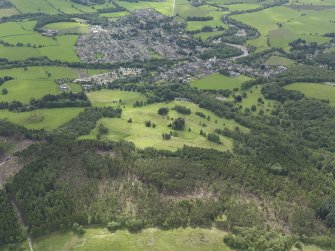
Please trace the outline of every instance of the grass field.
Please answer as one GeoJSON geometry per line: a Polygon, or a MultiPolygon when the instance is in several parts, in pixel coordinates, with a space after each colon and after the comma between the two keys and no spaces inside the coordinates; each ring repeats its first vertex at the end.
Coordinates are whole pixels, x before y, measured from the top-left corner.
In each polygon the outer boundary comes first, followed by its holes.
{"type": "Polygon", "coordinates": [[[99,15],[102,16],[106,17],[110,19],[112,19],[124,16],[129,15],[129,12],[125,11],[121,12],[107,13],[103,13],[99,15]]]}
{"type": "Polygon", "coordinates": [[[273,66],[279,66],[277,65],[285,66],[289,66],[294,64],[295,62],[292,60],[284,57],[278,56],[272,56],[266,61],[266,65],[273,66]]]}
{"type": "MultiPolygon", "coordinates": [[[[46,56],[52,60],[59,60],[73,62],[80,61],[74,50],[74,46],[79,36],[77,35],[56,36],[53,40],[53,38],[43,36],[39,33],[33,30],[36,21],[25,21],[21,22],[9,22],[0,24],[0,39],[15,46],[11,47],[0,46],[0,56],[6,58],[9,60],[23,60],[32,57],[37,57],[46,56]],[[22,43],[23,46],[16,47],[17,43],[22,43]]],[[[63,27],[63,31],[83,32],[88,30],[88,26],[77,23],[54,23],[49,26],[57,29],[63,27]]]]}
{"type": "Polygon", "coordinates": [[[243,11],[248,10],[255,9],[262,6],[262,5],[254,3],[246,3],[242,4],[234,4],[228,5],[225,7],[229,8],[230,11],[243,11]]]}
{"type": "Polygon", "coordinates": [[[323,33],[335,31],[335,25],[331,23],[333,12],[332,10],[323,10],[319,11],[307,10],[299,11],[283,6],[266,9],[258,12],[242,14],[234,16],[232,17],[257,28],[262,35],[258,38],[247,43],[258,47],[258,50],[263,50],[268,48],[268,40],[272,47],[279,47],[283,48],[288,47],[288,43],[296,39],[301,38],[311,42],[326,43],[329,39],[322,36],[323,33]]]}
{"type": "Polygon", "coordinates": [[[128,92],[116,90],[104,90],[100,91],[88,92],[87,95],[94,106],[98,107],[119,105],[119,103],[118,103],[121,98],[122,102],[122,106],[123,105],[130,107],[134,104],[136,100],[141,101],[146,101],[146,97],[140,93],[136,92],[128,92]]]}
{"type": "Polygon", "coordinates": [[[173,0],[168,0],[160,2],[141,1],[135,2],[122,1],[116,0],[115,2],[119,5],[125,7],[126,9],[131,11],[131,10],[148,8],[152,8],[165,15],[170,16],[172,15],[172,12],[173,0]]]}
{"type": "MultiPolygon", "coordinates": [[[[229,251],[232,250],[223,243],[224,232],[215,228],[208,229],[194,228],[183,228],[165,231],[153,228],[146,229],[139,233],[132,234],[127,231],[118,231],[115,233],[111,233],[102,228],[88,228],[83,236],[79,237],[71,232],[63,233],[54,233],[37,239],[33,241],[33,247],[34,251],[68,251],[72,250],[85,251],[105,251],[109,250],[124,251],[155,251],[159,250],[168,251],[229,251]]],[[[30,249],[25,242],[20,250],[25,251],[30,249]]],[[[7,249],[0,249],[2,251],[7,249]]]]}
{"type": "Polygon", "coordinates": [[[187,24],[187,30],[196,30],[200,29],[205,26],[209,26],[214,28],[217,26],[221,26],[225,28],[227,28],[227,25],[221,21],[221,16],[229,12],[220,11],[216,10],[216,8],[209,6],[205,6],[207,5],[198,7],[199,9],[203,11],[204,12],[200,15],[198,16],[212,16],[213,18],[213,20],[205,21],[188,21],[187,24]]]}
{"type": "Polygon", "coordinates": [[[7,8],[5,9],[0,9],[0,18],[3,17],[5,17],[13,15],[18,14],[17,10],[14,8],[7,8]]]}
{"type": "Polygon", "coordinates": [[[8,91],[8,95],[0,95],[1,101],[14,101],[12,100],[20,101],[24,103],[28,103],[31,98],[39,98],[47,94],[56,94],[61,92],[58,87],[54,80],[60,78],[68,77],[69,78],[76,78],[76,71],[72,69],[64,67],[28,67],[26,71],[22,68],[14,68],[6,70],[0,70],[0,76],[6,76],[6,75],[14,77],[14,79],[4,83],[0,88],[6,88],[8,91]],[[49,78],[48,73],[52,74],[49,78]]]}
{"type": "Polygon", "coordinates": [[[67,32],[76,33],[87,33],[89,30],[89,28],[87,24],[84,24],[76,22],[59,22],[55,23],[52,23],[45,26],[45,28],[51,29],[58,30],[60,34],[69,33],[67,32]]]}
{"type": "MultiPolygon", "coordinates": [[[[80,237],[71,232],[62,233],[58,232],[47,235],[33,240],[33,247],[34,251],[69,251],[73,250],[84,251],[104,251],[108,250],[125,251],[210,251],[233,251],[229,247],[224,244],[223,239],[226,233],[216,228],[188,228],[183,228],[168,230],[162,230],[154,228],[149,228],[144,230],[139,233],[133,233],[123,230],[112,233],[103,228],[89,228],[85,229],[85,233],[80,237]]],[[[327,251],[315,246],[304,246],[302,251],[327,251]]],[[[18,247],[20,251],[30,251],[27,241],[18,247]]],[[[1,247],[0,251],[10,251],[5,247],[1,247]]]]}
{"type": "Polygon", "coordinates": [[[250,78],[242,75],[235,77],[228,77],[218,73],[216,73],[204,78],[196,80],[191,83],[191,86],[196,87],[200,89],[213,89],[217,90],[222,89],[227,89],[240,88],[240,87],[244,81],[250,80],[250,78]]]}
{"type": "Polygon", "coordinates": [[[50,14],[65,13],[81,13],[94,12],[98,9],[110,6],[112,5],[108,3],[99,5],[91,6],[87,6],[75,3],[71,1],[67,0],[31,0],[27,1],[17,0],[11,0],[22,13],[32,13],[41,12],[50,14]]]}
{"type": "Polygon", "coordinates": [[[15,113],[4,110],[0,110],[0,118],[25,127],[29,129],[41,129],[52,130],[68,122],[73,118],[77,116],[85,108],[56,108],[54,109],[41,109],[28,112],[15,113]]]}
{"type": "Polygon", "coordinates": [[[61,35],[63,36],[58,36],[55,38],[57,43],[57,46],[50,46],[37,49],[40,51],[41,55],[46,56],[52,60],[58,60],[71,62],[75,62],[80,61],[80,60],[76,53],[75,54],[74,46],[78,38],[78,35],[61,35]]]}
{"type": "Polygon", "coordinates": [[[24,47],[6,47],[2,45],[0,45],[0,57],[8,59],[12,61],[19,60],[23,60],[29,58],[36,57],[40,57],[41,55],[41,53],[35,48],[23,46],[24,47]]]}
{"type": "Polygon", "coordinates": [[[329,100],[330,104],[330,105],[335,106],[335,87],[326,84],[308,83],[295,83],[285,86],[286,89],[298,91],[302,93],[307,97],[319,99],[329,100]]]}
{"type": "MultiPolygon", "coordinates": [[[[232,143],[231,139],[225,137],[221,137],[222,145],[216,144],[209,141],[199,134],[201,129],[207,133],[212,132],[217,128],[222,128],[226,127],[233,130],[237,125],[243,132],[248,132],[248,129],[244,128],[234,121],[221,118],[206,110],[201,108],[194,104],[189,102],[180,102],[175,101],[168,103],[163,103],[153,104],[135,108],[131,105],[137,100],[145,100],[144,96],[139,93],[105,90],[88,93],[88,95],[94,106],[99,106],[108,105],[115,106],[120,105],[116,102],[120,99],[125,103],[120,103],[123,109],[123,113],[121,119],[102,119],[97,123],[97,127],[101,124],[109,128],[109,134],[103,137],[112,140],[118,140],[122,139],[134,142],[139,148],[150,147],[154,147],[162,149],[176,150],[184,145],[199,146],[221,150],[227,150],[232,148],[232,143]],[[172,130],[167,125],[172,122],[171,118],[185,117],[185,131],[178,131],[176,135],[170,140],[162,140],[162,133],[168,133],[172,130]],[[175,111],[170,109],[176,105],[180,105],[185,106],[191,109],[192,115],[185,115],[179,114],[175,111]],[[170,107],[169,116],[163,117],[157,114],[159,107],[170,107]],[[194,113],[198,111],[204,112],[203,113],[210,116],[210,122],[205,118],[201,118],[194,113]],[[158,126],[155,128],[149,128],[145,126],[145,121],[149,120],[158,126]],[[201,126],[204,122],[207,126],[205,127],[201,126]],[[131,117],[132,123],[127,122],[131,117]],[[187,131],[191,127],[191,132],[187,131]]],[[[81,138],[96,138],[99,129],[95,128],[90,135],[88,135],[81,138]]]]}
{"type": "MultiPolygon", "coordinates": [[[[265,114],[269,114],[276,103],[276,101],[270,100],[266,100],[262,94],[261,91],[261,85],[257,85],[250,88],[250,89],[246,91],[247,95],[247,97],[242,99],[242,102],[236,104],[236,106],[242,106],[241,109],[243,112],[245,108],[251,108],[252,105],[255,105],[257,109],[254,113],[258,113],[261,109],[263,110],[265,114]],[[262,98],[264,102],[264,104],[259,104],[258,102],[258,98],[262,98]]],[[[237,95],[242,95],[241,91],[234,94],[237,95]]],[[[234,99],[233,97],[229,97],[228,101],[229,100],[233,101],[234,99]]]]}

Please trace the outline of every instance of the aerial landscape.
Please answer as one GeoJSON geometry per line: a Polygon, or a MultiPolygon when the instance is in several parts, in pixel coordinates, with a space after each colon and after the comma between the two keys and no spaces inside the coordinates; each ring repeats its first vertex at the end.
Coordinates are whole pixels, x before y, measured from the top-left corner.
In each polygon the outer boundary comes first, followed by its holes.
{"type": "Polygon", "coordinates": [[[142,251],[147,250],[176,251],[335,251],[335,0],[0,0],[0,251],[85,251],[142,251]]]}

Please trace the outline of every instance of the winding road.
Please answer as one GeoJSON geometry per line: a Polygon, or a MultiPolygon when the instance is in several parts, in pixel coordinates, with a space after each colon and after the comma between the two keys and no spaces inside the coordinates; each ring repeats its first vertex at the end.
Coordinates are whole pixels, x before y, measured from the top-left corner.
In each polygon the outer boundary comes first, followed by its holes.
{"type": "Polygon", "coordinates": [[[248,50],[246,46],[236,44],[226,43],[228,45],[239,49],[244,53],[238,56],[230,57],[230,59],[234,60],[248,56],[249,54],[248,50]]]}

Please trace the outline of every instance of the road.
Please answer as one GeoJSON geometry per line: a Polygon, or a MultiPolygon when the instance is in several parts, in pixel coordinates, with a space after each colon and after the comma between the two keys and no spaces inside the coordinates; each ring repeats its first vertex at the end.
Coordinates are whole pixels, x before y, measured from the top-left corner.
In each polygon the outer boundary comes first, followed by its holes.
{"type": "Polygon", "coordinates": [[[225,43],[228,45],[239,49],[244,53],[238,56],[233,57],[229,58],[235,60],[237,59],[248,56],[249,54],[247,47],[243,46],[244,45],[239,45],[235,44],[225,43]]]}

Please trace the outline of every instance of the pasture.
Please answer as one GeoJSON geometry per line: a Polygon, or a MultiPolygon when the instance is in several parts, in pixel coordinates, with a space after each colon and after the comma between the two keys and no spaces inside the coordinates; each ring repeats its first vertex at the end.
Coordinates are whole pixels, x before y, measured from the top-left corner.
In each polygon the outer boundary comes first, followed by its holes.
{"type": "MultiPolygon", "coordinates": [[[[236,106],[240,108],[243,112],[245,108],[249,108],[250,109],[254,104],[256,107],[256,111],[253,113],[257,113],[261,110],[263,110],[265,114],[269,114],[274,106],[275,106],[277,102],[273,100],[266,100],[262,94],[261,91],[262,86],[260,85],[256,85],[245,91],[247,95],[240,103],[236,103],[236,106]],[[264,104],[259,103],[257,99],[262,98],[264,104]]],[[[239,95],[243,95],[241,91],[235,93],[235,96],[239,95]]],[[[234,98],[230,96],[228,100],[232,101],[235,99],[234,98]]]]}
{"type": "Polygon", "coordinates": [[[296,63],[292,60],[284,57],[278,56],[272,55],[274,56],[272,56],[266,61],[266,65],[273,66],[289,66],[294,64],[296,63]]]}
{"type": "Polygon", "coordinates": [[[44,47],[38,49],[41,54],[41,55],[46,56],[50,59],[53,60],[58,60],[71,62],[75,62],[80,61],[80,60],[76,53],[74,49],[74,46],[78,38],[78,35],[64,35],[62,36],[57,36],[54,40],[58,43],[57,44],[56,46],[52,46],[44,47]]]}
{"type": "Polygon", "coordinates": [[[175,101],[167,103],[157,103],[148,105],[141,107],[133,107],[132,104],[137,100],[143,100],[144,96],[139,93],[118,91],[103,90],[89,93],[89,98],[94,106],[116,106],[120,105],[123,110],[122,117],[113,119],[105,118],[98,121],[97,126],[89,135],[81,137],[82,139],[87,138],[96,138],[98,131],[98,126],[101,124],[109,128],[109,133],[102,138],[112,140],[125,140],[134,142],[136,146],[141,148],[150,147],[154,147],[162,149],[176,150],[184,145],[199,146],[221,150],[227,150],[232,148],[233,141],[227,137],[220,136],[222,144],[217,144],[209,141],[204,137],[200,135],[200,129],[208,133],[213,133],[216,128],[227,128],[232,130],[238,126],[243,132],[248,132],[248,129],[243,127],[234,121],[220,118],[213,113],[205,109],[200,108],[196,105],[190,102],[175,101]],[[174,121],[171,119],[180,117],[185,117],[185,131],[176,131],[171,140],[162,140],[162,134],[172,131],[167,125],[174,121]],[[189,115],[180,114],[171,109],[176,105],[181,105],[191,109],[192,113],[189,115]],[[166,107],[170,109],[168,116],[163,117],[157,113],[158,109],[162,107],[166,107]],[[156,124],[156,128],[146,127],[144,121],[150,121],[156,124]],[[195,112],[203,112],[206,116],[210,116],[210,121],[206,118],[202,118],[195,114],[195,112]],[[127,123],[131,117],[133,123],[127,123]],[[117,101],[121,99],[120,103],[117,101]]]}
{"type": "Polygon", "coordinates": [[[109,18],[107,19],[112,19],[124,16],[129,15],[129,12],[125,11],[120,12],[106,13],[99,14],[101,15],[99,16],[103,16],[109,18]]]}
{"type": "Polygon", "coordinates": [[[145,102],[146,101],[146,97],[142,94],[138,92],[130,92],[115,90],[100,90],[102,91],[98,91],[88,92],[87,95],[94,106],[98,107],[111,106],[119,105],[119,101],[121,100],[122,105],[131,107],[135,102],[136,101],[141,101],[145,102]]]}
{"type": "Polygon", "coordinates": [[[17,14],[18,14],[18,11],[14,8],[8,8],[4,9],[0,9],[0,18],[10,16],[17,14]]]}
{"type": "Polygon", "coordinates": [[[42,129],[51,130],[55,129],[64,124],[68,122],[75,117],[85,109],[83,108],[56,108],[54,109],[40,109],[32,111],[26,112],[16,113],[5,110],[0,110],[0,119],[6,120],[12,123],[20,125],[25,127],[29,129],[42,129]]]}
{"type": "Polygon", "coordinates": [[[259,50],[263,50],[269,48],[269,45],[273,47],[288,48],[288,43],[299,38],[304,39],[309,42],[313,42],[324,43],[330,40],[322,36],[322,34],[335,31],[335,25],[331,23],[333,12],[332,10],[320,10],[322,11],[305,10],[299,11],[287,6],[279,6],[252,13],[247,13],[233,16],[234,19],[248,24],[258,29],[261,35],[259,38],[249,41],[248,44],[256,46],[259,50]]]}
{"type": "Polygon", "coordinates": [[[235,77],[230,77],[217,73],[211,75],[204,78],[193,81],[191,84],[192,87],[196,87],[200,89],[214,89],[212,90],[227,89],[240,88],[243,82],[250,80],[250,78],[242,75],[235,77]]]}
{"type": "Polygon", "coordinates": [[[55,79],[67,77],[70,78],[76,78],[76,73],[74,69],[63,67],[28,67],[26,71],[24,68],[14,68],[6,70],[0,70],[0,76],[2,77],[7,75],[14,77],[14,79],[6,82],[0,88],[6,88],[9,94],[0,96],[1,101],[5,101],[9,102],[14,100],[19,101],[24,103],[28,103],[31,98],[40,98],[47,94],[57,94],[61,92],[58,87],[58,86],[54,81],[55,79]]]}
{"type": "Polygon", "coordinates": [[[71,14],[72,13],[83,13],[94,12],[98,9],[112,6],[109,3],[91,6],[81,5],[68,0],[31,0],[27,1],[17,0],[11,0],[16,6],[19,11],[23,13],[37,13],[41,12],[49,14],[67,13],[71,14]]]}
{"type": "Polygon", "coordinates": [[[131,10],[148,8],[152,8],[165,15],[170,16],[172,15],[173,4],[173,0],[168,0],[160,2],[140,1],[136,2],[132,2],[116,0],[115,2],[119,5],[126,8],[126,9],[131,11],[131,10]]]}
{"type": "MultiPolygon", "coordinates": [[[[152,250],[177,251],[232,251],[224,244],[223,239],[225,232],[215,228],[191,228],[183,228],[168,230],[162,230],[154,228],[145,229],[139,233],[130,233],[126,230],[122,230],[112,233],[103,228],[88,228],[83,236],[79,237],[71,232],[62,233],[58,232],[39,238],[33,241],[33,249],[36,251],[55,251],[61,250],[66,251],[73,250],[84,251],[107,250],[130,251],[148,251],[152,250]]],[[[30,250],[26,242],[20,247],[22,251],[30,250]]],[[[0,249],[2,251],[7,249],[0,249]]]]}
{"type": "Polygon", "coordinates": [[[52,23],[45,26],[43,27],[50,29],[58,30],[59,32],[59,34],[69,33],[75,33],[79,34],[86,33],[89,31],[89,28],[87,24],[84,24],[76,22],[58,22],[56,23],[52,23]]]}
{"type": "Polygon", "coordinates": [[[335,86],[327,85],[328,84],[312,83],[294,83],[289,85],[285,86],[285,89],[298,91],[304,94],[306,97],[320,99],[325,100],[329,100],[330,105],[335,106],[335,86]]]}
{"type": "MultiPolygon", "coordinates": [[[[0,50],[1,56],[10,60],[23,60],[32,57],[37,57],[46,56],[52,60],[57,60],[73,62],[80,61],[74,50],[74,46],[78,38],[78,35],[71,35],[57,36],[53,38],[43,36],[39,33],[33,30],[36,21],[24,21],[22,22],[9,22],[0,24],[0,40],[11,44],[13,46],[7,47],[0,45],[0,50]],[[21,43],[20,47],[17,43],[21,43]]],[[[87,27],[78,23],[69,23],[72,25],[77,27],[72,27],[72,31],[79,30],[83,32],[87,27]]],[[[57,24],[49,24],[59,28],[61,26],[66,27],[63,29],[70,31],[69,24],[67,23],[61,25],[57,24]]]]}
{"type": "MultiPolygon", "coordinates": [[[[189,228],[182,228],[167,230],[163,230],[155,228],[151,228],[145,229],[138,233],[130,233],[125,230],[120,230],[114,233],[110,233],[106,228],[87,228],[81,237],[71,232],[56,232],[33,240],[33,249],[36,251],[54,251],[59,250],[68,251],[72,250],[85,251],[116,250],[121,251],[152,251],[156,250],[173,251],[233,251],[222,241],[226,233],[216,228],[189,228]]],[[[327,251],[315,246],[304,246],[302,251],[327,251]]],[[[18,246],[20,251],[30,251],[27,241],[18,246]]],[[[1,247],[0,251],[10,251],[5,247],[1,247]]]]}

